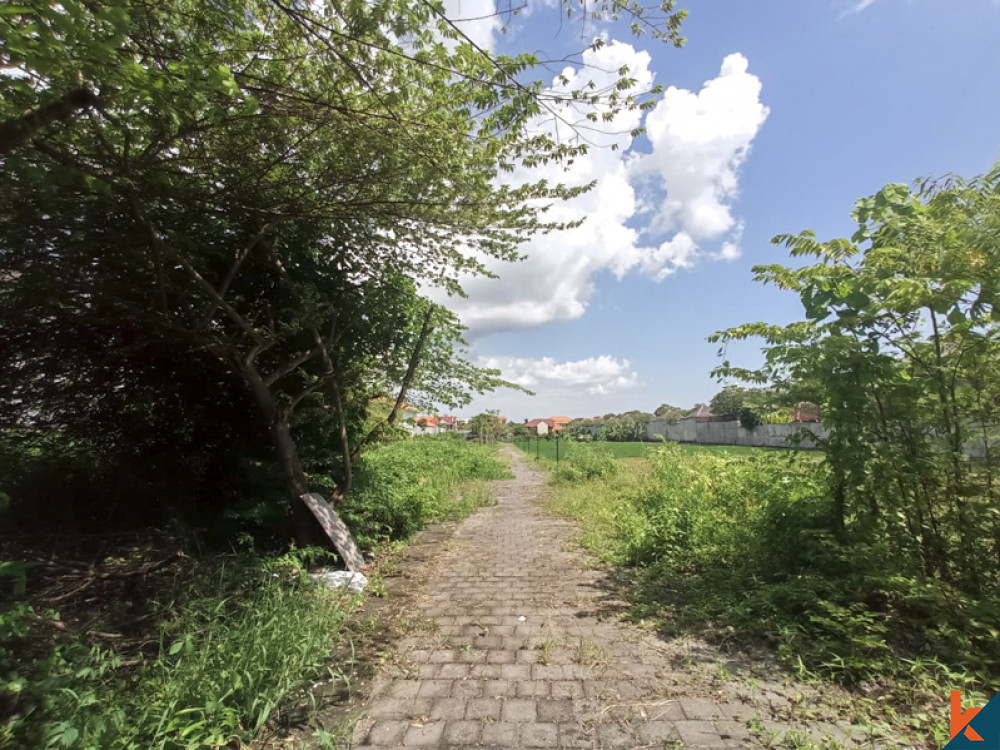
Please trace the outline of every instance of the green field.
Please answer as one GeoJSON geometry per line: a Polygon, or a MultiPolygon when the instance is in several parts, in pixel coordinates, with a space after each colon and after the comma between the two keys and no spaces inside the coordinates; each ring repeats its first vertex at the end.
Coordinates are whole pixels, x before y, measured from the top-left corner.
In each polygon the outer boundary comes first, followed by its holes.
{"type": "MultiPolygon", "coordinates": [[[[530,455],[554,461],[557,457],[557,441],[559,458],[565,458],[567,453],[582,446],[597,445],[612,452],[617,458],[643,458],[662,443],[656,442],[615,442],[581,443],[566,439],[554,440],[539,439],[541,440],[519,441],[515,442],[516,446],[530,455]]],[[[702,445],[683,443],[679,445],[685,450],[693,452],[704,452],[719,455],[758,455],[764,452],[784,451],[784,449],[737,446],[702,445]]]]}

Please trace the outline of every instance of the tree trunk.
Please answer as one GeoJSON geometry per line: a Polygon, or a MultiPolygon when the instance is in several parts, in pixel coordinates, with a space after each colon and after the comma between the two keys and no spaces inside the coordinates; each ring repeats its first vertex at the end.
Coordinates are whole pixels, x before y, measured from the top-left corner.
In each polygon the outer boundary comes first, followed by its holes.
{"type": "Polygon", "coordinates": [[[330,548],[331,542],[312,512],[301,499],[302,495],[309,493],[308,482],[299,458],[296,446],[291,434],[289,421],[285,415],[279,415],[271,422],[270,432],[280,465],[285,476],[289,500],[293,510],[294,526],[296,542],[301,546],[317,546],[330,548]]]}
{"type": "Polygon", "coordinates": [[[270,390],[254,367],[240,360],[238,366],[239,373],[249,387],[267,423],[279,464],[284,475],[289,500],[293,513],[295,540],[301,546],[318,546],[331,548],[331,541],[311,511],[302,500],[302,495],[309,493],[308,482],[298,454],[297,447],[291,434],[289,416],[279,405],[270,390]]]}

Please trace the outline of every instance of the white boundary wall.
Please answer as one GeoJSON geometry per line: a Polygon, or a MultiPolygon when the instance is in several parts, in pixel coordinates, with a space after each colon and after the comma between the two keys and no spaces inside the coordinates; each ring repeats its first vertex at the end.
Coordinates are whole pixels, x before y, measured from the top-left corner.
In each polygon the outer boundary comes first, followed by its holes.
{"type": "MultiPolygon", "coordinates": [[[[807,432],[819,438],[825,438],[828,433],[821,423],[769,424],[759,425],[752,430],[745,430],[738,421],[721,422],[697,421],[693,419],[683,420],[670,425],[663,420],[654,419],[647,424],[646,433],[647,439],[654,440],[659,436],[672,441],[708,444],[787,448],[794,446],[790,438],[794,435],[807,432]]],[[[800,445],[804,448],[815,448],[815,440],[804,439],[800,445]]]]}

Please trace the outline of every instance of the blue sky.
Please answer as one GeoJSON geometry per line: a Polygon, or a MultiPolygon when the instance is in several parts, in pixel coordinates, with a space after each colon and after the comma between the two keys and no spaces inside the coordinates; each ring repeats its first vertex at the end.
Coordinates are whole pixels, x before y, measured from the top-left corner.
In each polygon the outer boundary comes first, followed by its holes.
{"type": "MultiPolygon", "coordinates": [[[[557,414],[588,416],[637,408],[650,411],[663,402],[684,406],[707,400],[722,387],[708,375],[717,362],[716,347],[705,340],[713,331],[753,320],[781,323],[802,317],[796,298],[752,282],[750,269],[754,264],[786,261],[785,251],[769,242],[775,234],[812,228],[823,238],[850,235],[852,202],[886,184],[950,172],[973,176],[1000,158],[1000,7],[996,0],[714,0],[687,4],[690,13],[683,30],[689,42],[679,51],[612,26],[596,29],[632,47],[610,45],[615,63],[627,58],[639,72],[675,89],[647,124],[651,137],[625,143],[624,153],[597,155],[577,176],[598,178],[597,193],[574,209],[589,216],[583,232],[529,245],[530,260],[519,267],[498,268],[500,281],[469,283],[470,300],[454,306],[468,323],[472,355],[536,391],[534,398],[504,391],[472,402],[463,415],[494,407],[513,420],[557,414]]],[[[540,3],[504,37],[487,27],[470,28],[502,51],[543,49],[553,54],[580,46],[579,27],[559,23],[551,4],[540,3]]],[[[451,1],[456,17],[480,16],[491,0],[451,1]]],[[[745,365],[759,361],[757,345],[729,353],[745,365]]]]}

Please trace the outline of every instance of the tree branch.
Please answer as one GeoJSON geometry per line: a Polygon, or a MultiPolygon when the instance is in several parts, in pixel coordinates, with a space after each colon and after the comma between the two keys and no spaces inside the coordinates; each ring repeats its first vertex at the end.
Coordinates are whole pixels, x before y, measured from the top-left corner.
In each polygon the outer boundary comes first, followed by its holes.
{"type": "MultiPolygon", "coordinates": [[[[237,253],[233,263],[227,271],[219,285],[217,292],[219,297],[223,299],[245,260],[253,249],[261,241],[268,230],[273,227],[273,222],[266,222],[263,226],[243,249],[237,253]]],[[[206,313],[201,324],[202,327],[206,325],[218,307],[218,304],[213,304],[206,313]]]]}
{"type": "Polygon", "coordinates": [[[249,336],[254,343],[260,345],[266,343],[263,338],[244,317],[222,298],[216,290],[181,253],[177,252],[161,238],[146,214],[138,194],[134,189],[130,189],[127,194],[130,204],[139,223],[147,230],[154,247],[178,263],[205,293],[221,308],[234,323],[249,336]]]}
{"type": "Polygon", "coordinates": [[[67,121],[81,111],[95,107],[98,103],[97,95],[85,87],[68,92],[54,102],[30,111],[23,115],[0,122],[0,156],[8,154],[26,142],[42,129],[56,121],[67,121]]]}
{"type": "MultiPolygon", "coordinates": [[[[332,380],[335,406],[338,418],[339,427],[338,432],[341,445],[342,457],[341,477],[334,492],[331,494],[330,501],[334,506],[345,500],[350,491],[352,483],[352,457],[340,384],[341,373],[334,365],[326,343],[314,328],[313,335],[321,354],[326,372],[332,380]]],[[[336,334],[336,317],[331,323],[328,341],[334,341],[336,334]]]]}
{"type": "Polygon", "coordinates": [[[287,375],[306,362],[321,351],[315,347],[300,354],[280,367],[269,375],[263,378],[263,383],[268,387],[272,386],[279,380],[287,375]]]}
{"type": "Polygon", "coordinates": [[[362,449],[380,436],[384,430],[393,425],[405,401],[408,390],[411,385],[416,373],[426,341],[433,329],[433,314],[436,306],[430,304],[425,314],[420,332],[403,379],[398,397],[388,417],[379,423],[362,439],[351,453],[351,461],[357,461],[362,449]]]}

